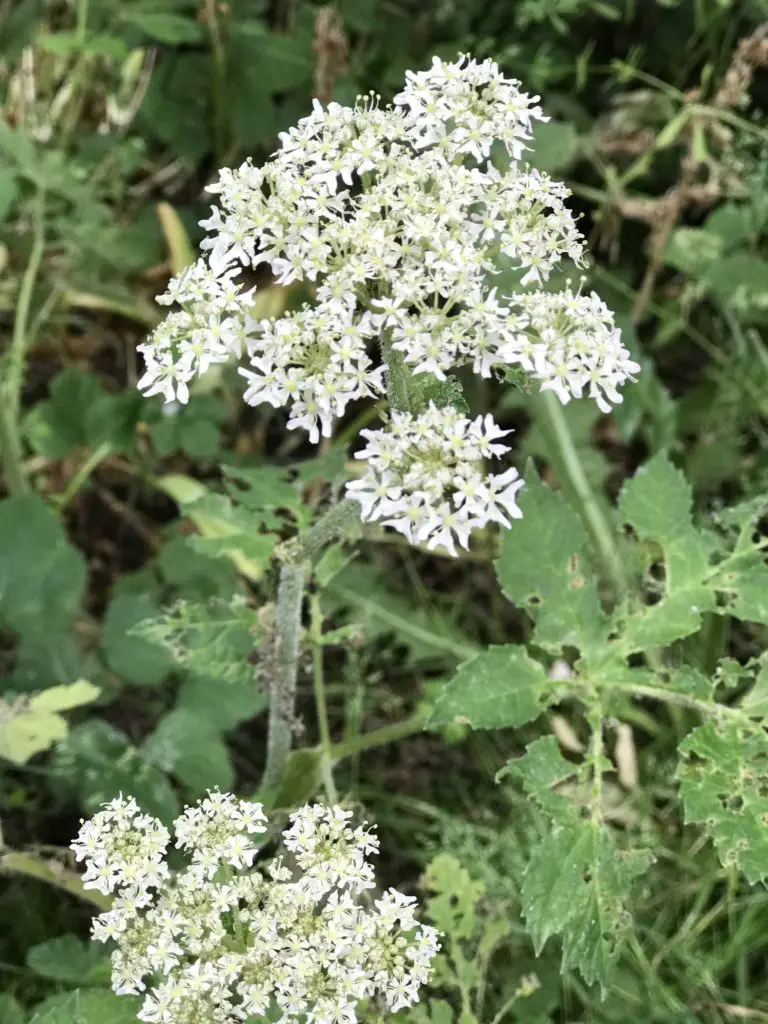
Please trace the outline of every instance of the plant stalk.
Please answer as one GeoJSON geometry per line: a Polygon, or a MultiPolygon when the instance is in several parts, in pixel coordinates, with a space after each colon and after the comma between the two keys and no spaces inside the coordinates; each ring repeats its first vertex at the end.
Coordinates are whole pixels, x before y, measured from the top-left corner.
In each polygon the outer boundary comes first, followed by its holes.
{"type": "Polygon", "coordinates": [[[32,297],[43,257],[45,242],[44,222],[45,212],[45,192],[39,187],[33,202],[33,244],[20,286],[10,347],[0,385],[0,444],[7,488],[11,494],[25,493],[30,488],[23,469],[23,451],[20,430],[20,407],[26,357],[30,341],[29,320],[32,297]]]}
{"type": "Polygon", "coordinates": [[[621,599],[626,589],[626,580],[620,553],[616,544],[614,532],[602,509],[591,487],[572,437],[560,402],[550,390],[531,397],[530,403],[539,426],[547,441],[557,469],[564,475],[564,482],[575,499],[582,519],[593,540],[605,573],[611,584],[615,599],[621,599]]]}
{"type": "Polygon", "coordinates": [[[351,525],[359,522],[359,507],[355,501],[345,500],[333,506],[307,533],[302,544],[296,544],[289,556],[281,565],[275,617],[277,666],[271,681],[266,763],[260,787],[261,791],[266,794],[275,792],[283,775],[291,749],[298,673],[304,592],[306,580],[312,565],[326,545],[348,530],[351,525]]]}

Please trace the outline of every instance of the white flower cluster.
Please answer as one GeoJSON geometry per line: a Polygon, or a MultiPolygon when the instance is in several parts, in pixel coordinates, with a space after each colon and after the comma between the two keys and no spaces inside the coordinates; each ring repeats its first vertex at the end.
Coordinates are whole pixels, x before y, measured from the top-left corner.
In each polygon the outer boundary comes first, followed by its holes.
{"type": "MultiPolygon", "coordinates": [[[[491,61],[462,57],[452,64],[434,58],[430,70],[407,74],[405,87],[389,108],[381,109],[375,96],[361,97],[354,108],[315,103],[311,113],[281,135],[278,151],[260,169],[247,162],[236,169],[224,169],[209,190],[220,198],[204,225],[210,235],[201,244],[208,257],[173,282],[163,301],[179,301],[181,312],[171,313],[142,348],[148,363],[140,388],[186,402],[188,381],[210,364],[247,351],[245,401],[289,408],[289,426],[306,428],[313,443],[332,434],[333,424],[353,400],[383,394],[391,368],[374,351],[397,352],[410,372],[444,379],[449,370],[463,365],[488,378],[495,367],[519,365],[564,402],[587,391],[604,410],[622,399],[618,389],[636,370],[608,311],[595,296],[542,292],[538,287],[565,256],[580,264],[584,242],[566,205],[568,188],[522,163],[534,122],[546,120],[536,102],[491,61]],[[279,283],[303,282],[312,293],[312,303],[286,313],[279,321],[254,319],[252,290],[239,294],[235,276],[265,262],[279,283]],[[529,292],[502,298],[492,286],[500,253],[512,260],[529,292]],[[491,158],[494,145],[506,149],[506,168],[491,158]]],[[[479,514],[461,512],[460,522],[484,518],[479,514]]]]}
{"type": "Polygon", "coordinates": [[[72,846],[78,860],[86,860],[85,886],[116,894],[112,908],[94,920],[93,938],[117,944],[112,956],[112,984],[118,993],[145,993],[138,1019],[155,1024],[236,1024],[256,1015],[283,1024],[354,1024],[361,1004],[378,1000],[392,1012],[415,1003],[430,974],[430,964],[438,948],[438,932],[415,921],[415,900],[392,889],[363,908],[356,902],[361,892],[374,887],[373,871],[365,857],[378,851],[378,841],[368,828],[350,826],[351,811],[310,805],[293,814],[282,839],[287,854],[272,861],[262,873],[252,867],[257,851],[253,834],[267,831],[262,807],[215,791],[175,821],[176,846],[189,856],[189,864],[172,876],[163,859],[171,836],[156,820],[141,814],[133,799],[116,798],[84,825],[72,846]]]}
{"type": "Polygon", "coordinates": [[[346,495],[359,502],[363,521],[380,520],[402,533],[413,543],[425,543],[429,549],[441,547],[456,555],[454,536],[467,549],[471,530],[495,521],[506,527],[510,525],[509,519],[522,517],[514,496],[524,484],[514,467],[499,475],[486,475],[482,468],[482,459],[498,456],[507,451],[507,446],[495,442],[509,432],[500,430],[490,415],[470,420],[450,408],[438,409],[431,403],[426,413],[419,417],[394,412],[389,430],[362,430],[369,445],[356,456],[368,462],[365,477],[347,484],[346,495]]]}

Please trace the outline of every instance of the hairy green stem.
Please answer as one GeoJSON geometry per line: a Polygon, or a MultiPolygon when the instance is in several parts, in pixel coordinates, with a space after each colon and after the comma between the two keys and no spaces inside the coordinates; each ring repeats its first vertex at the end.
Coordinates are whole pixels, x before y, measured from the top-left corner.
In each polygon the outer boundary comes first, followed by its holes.
{"type": "Polygon", "coordinates": [[[572,437],[560,402],[550,390],[531,398],[530,404],[555,462],[555,468],[565,476],[564,482],[578,505],[581,517],[593,540],[605,572],[613,588],[615,598],[620,598],[626,590],[625,573],[613,530],[602,509],[591,487],[572,437]]]}
{"type": "Polygon", "coordinates": [[[281,566],[275,617],[276,639],[276,668],[271,681],[266,763],[260,787],[262,792],[271,793],[275,791],[282,777],[291,750],[299,659],[304,592],[306,579],[313,563],[326,545],[359,521],[359,506],[355,501],[347,500],[333,506],[307,533],[302,544],[296,544],[281,566]]]}
{"type": "Polygon", "coordinates": [[[390,407],[393,411],[404,412],[411,412],[411,404],[408,383],[410,375],[402,354],[393,348],[392,340],[388,330],[383,330],[380,339],[380,346],[383,360],[387,368],[386,377],[387,395],[390,407]]]}
{"type": "Polygon", "coordinates": [[[307,567],[306,560],[293,563],[285,563],[281,566],[276,609],[277,649],[277,669],[271,682],[266,764],[260,788],[268,793],[275,790],[282,776],[291,749],[300,644],[302,608],[307,567]]]}
{"type": "Polygon", "coordinates": [[[31,302],[44,251],[45,239],[44,225],[45,211],[45,192],[39,187],[33,203],[33,243],[20,286],[10,347],[0,385],[0,443],[7,487],[11,493],[23,493],[29,489],[22,462],[23,452],[20,431],[20,407],[26,357],[30,340],[29,321],[31,302]]]}

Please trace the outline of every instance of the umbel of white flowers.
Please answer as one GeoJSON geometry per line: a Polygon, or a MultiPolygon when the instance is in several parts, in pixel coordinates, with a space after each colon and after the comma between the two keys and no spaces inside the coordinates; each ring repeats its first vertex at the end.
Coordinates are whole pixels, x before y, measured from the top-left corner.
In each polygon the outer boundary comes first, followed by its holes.
{"type": "Polygon", "coordinates": [[[214,790],[196,806],[187,808],[174,824],[176,846],[187,854],[188,865],[172,876],[164,858],[172,836],[159,821],[141,812],[134,799],[115,798],[82,827],[72,847],[78,860],[85,860],[84,886],[116,895],[111,909],[93,920],[93,937],[100,942],[113,941],[112,982],[117,994],[145,994],[138,1019],[156,1024],[239,1024],[251,1016],[266,1017],[277,1024],[354,1024],[362,1006],[377,1003],[393,1012],[416,1003],[439,945],[437,930],[415,921],[415,900],[392,889],[362,906],[357,902],[362,892],[374,887],[374,874],[366,856],[378,852],[378,841],[370,828],[350,826],[351,813],[339,807],[306,806],[293,814],[281,840],[292,866],[279,855],[261,872],[252,866],[258,851],[256,835],[267,831],[262,806],[214,790]]]}
{"type": "MultiPolygon", "coordinates": [[[[434,59],[430,70],[409,74],[392,107],[381,109],[375,96],[361,97],[354,108],[315,102],[312,113],[280,137],[279,149],[261,168],[246,162],[236,170],[224,169],[209,190],[220,197],[207,221],[206,257],[175,278],[158,302],[178,305],[141,348],[148,368],[138,384],[147,393],[187,402],[189,381],[215,363],[247,355],[245,401],[289,408],[288,426],[306,428],[313,443],[331,434],[334,421],[354,399],[382,396],[390,369],[375,352],[398,352],[411,372],[444,380],[448,370],[465,365],[485,378],[496,368],[518,367],[564,403],[587,392],[605,412],[622,399],[618,388],[637,371],[606,306],[595,293],[543,291],[539,286],[564,256],[580,265],[584,242],[566,205],[568,188],[522,163],[533,122],[546,120],[539,106],[489,60],[478,62],[464,56],[453,64],[434,59]],[[267,263],[279,283],[308,282],[315,301],[276,320],[256,320],[251,314],[254,293],[236,281],[242,270],[267,263]],[[502,298],[492,284],[500,253],[522,271],[523,290],[502,298]],[[504,170],[491,157],[493,144],[507,150],[504,170]]],[[[453,537],[466,546],[470,529],[519,516],[509,470],[501,479],[482,473],[482,452],[463,444],[459,461],[436,459],[442,440],[436,436],[432,459],[409,462],[390,435],[424,436],[440,418],[431,409],[415,420],[393,419],[391,426],[369,434],[368,452],[378,460],[360,487],[350,486],[367,519],[382,519],[414,541],[454,550],[453,537]],[[458,473],[445,487],[430,487],[431,473],[418,477],[414,464],[458,473]]],[[[488,429],[450,413],[462,440],[488,429]]]]}

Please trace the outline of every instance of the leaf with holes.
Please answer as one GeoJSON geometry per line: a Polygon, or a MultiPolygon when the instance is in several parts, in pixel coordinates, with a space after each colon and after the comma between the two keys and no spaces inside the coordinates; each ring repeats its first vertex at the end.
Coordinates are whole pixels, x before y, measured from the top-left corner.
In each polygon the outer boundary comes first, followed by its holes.
{"type": "Polygon", "coordinates": [[[710,722],[694,730],[680,745],[681,758],[677,774],[680,781],[686,822],[701,824],[712,839],[721,861],[725,867],[737,867],[752,884],[768,879],[768,737],[762,725],[734,716],[720,722],[710,722]]]}

